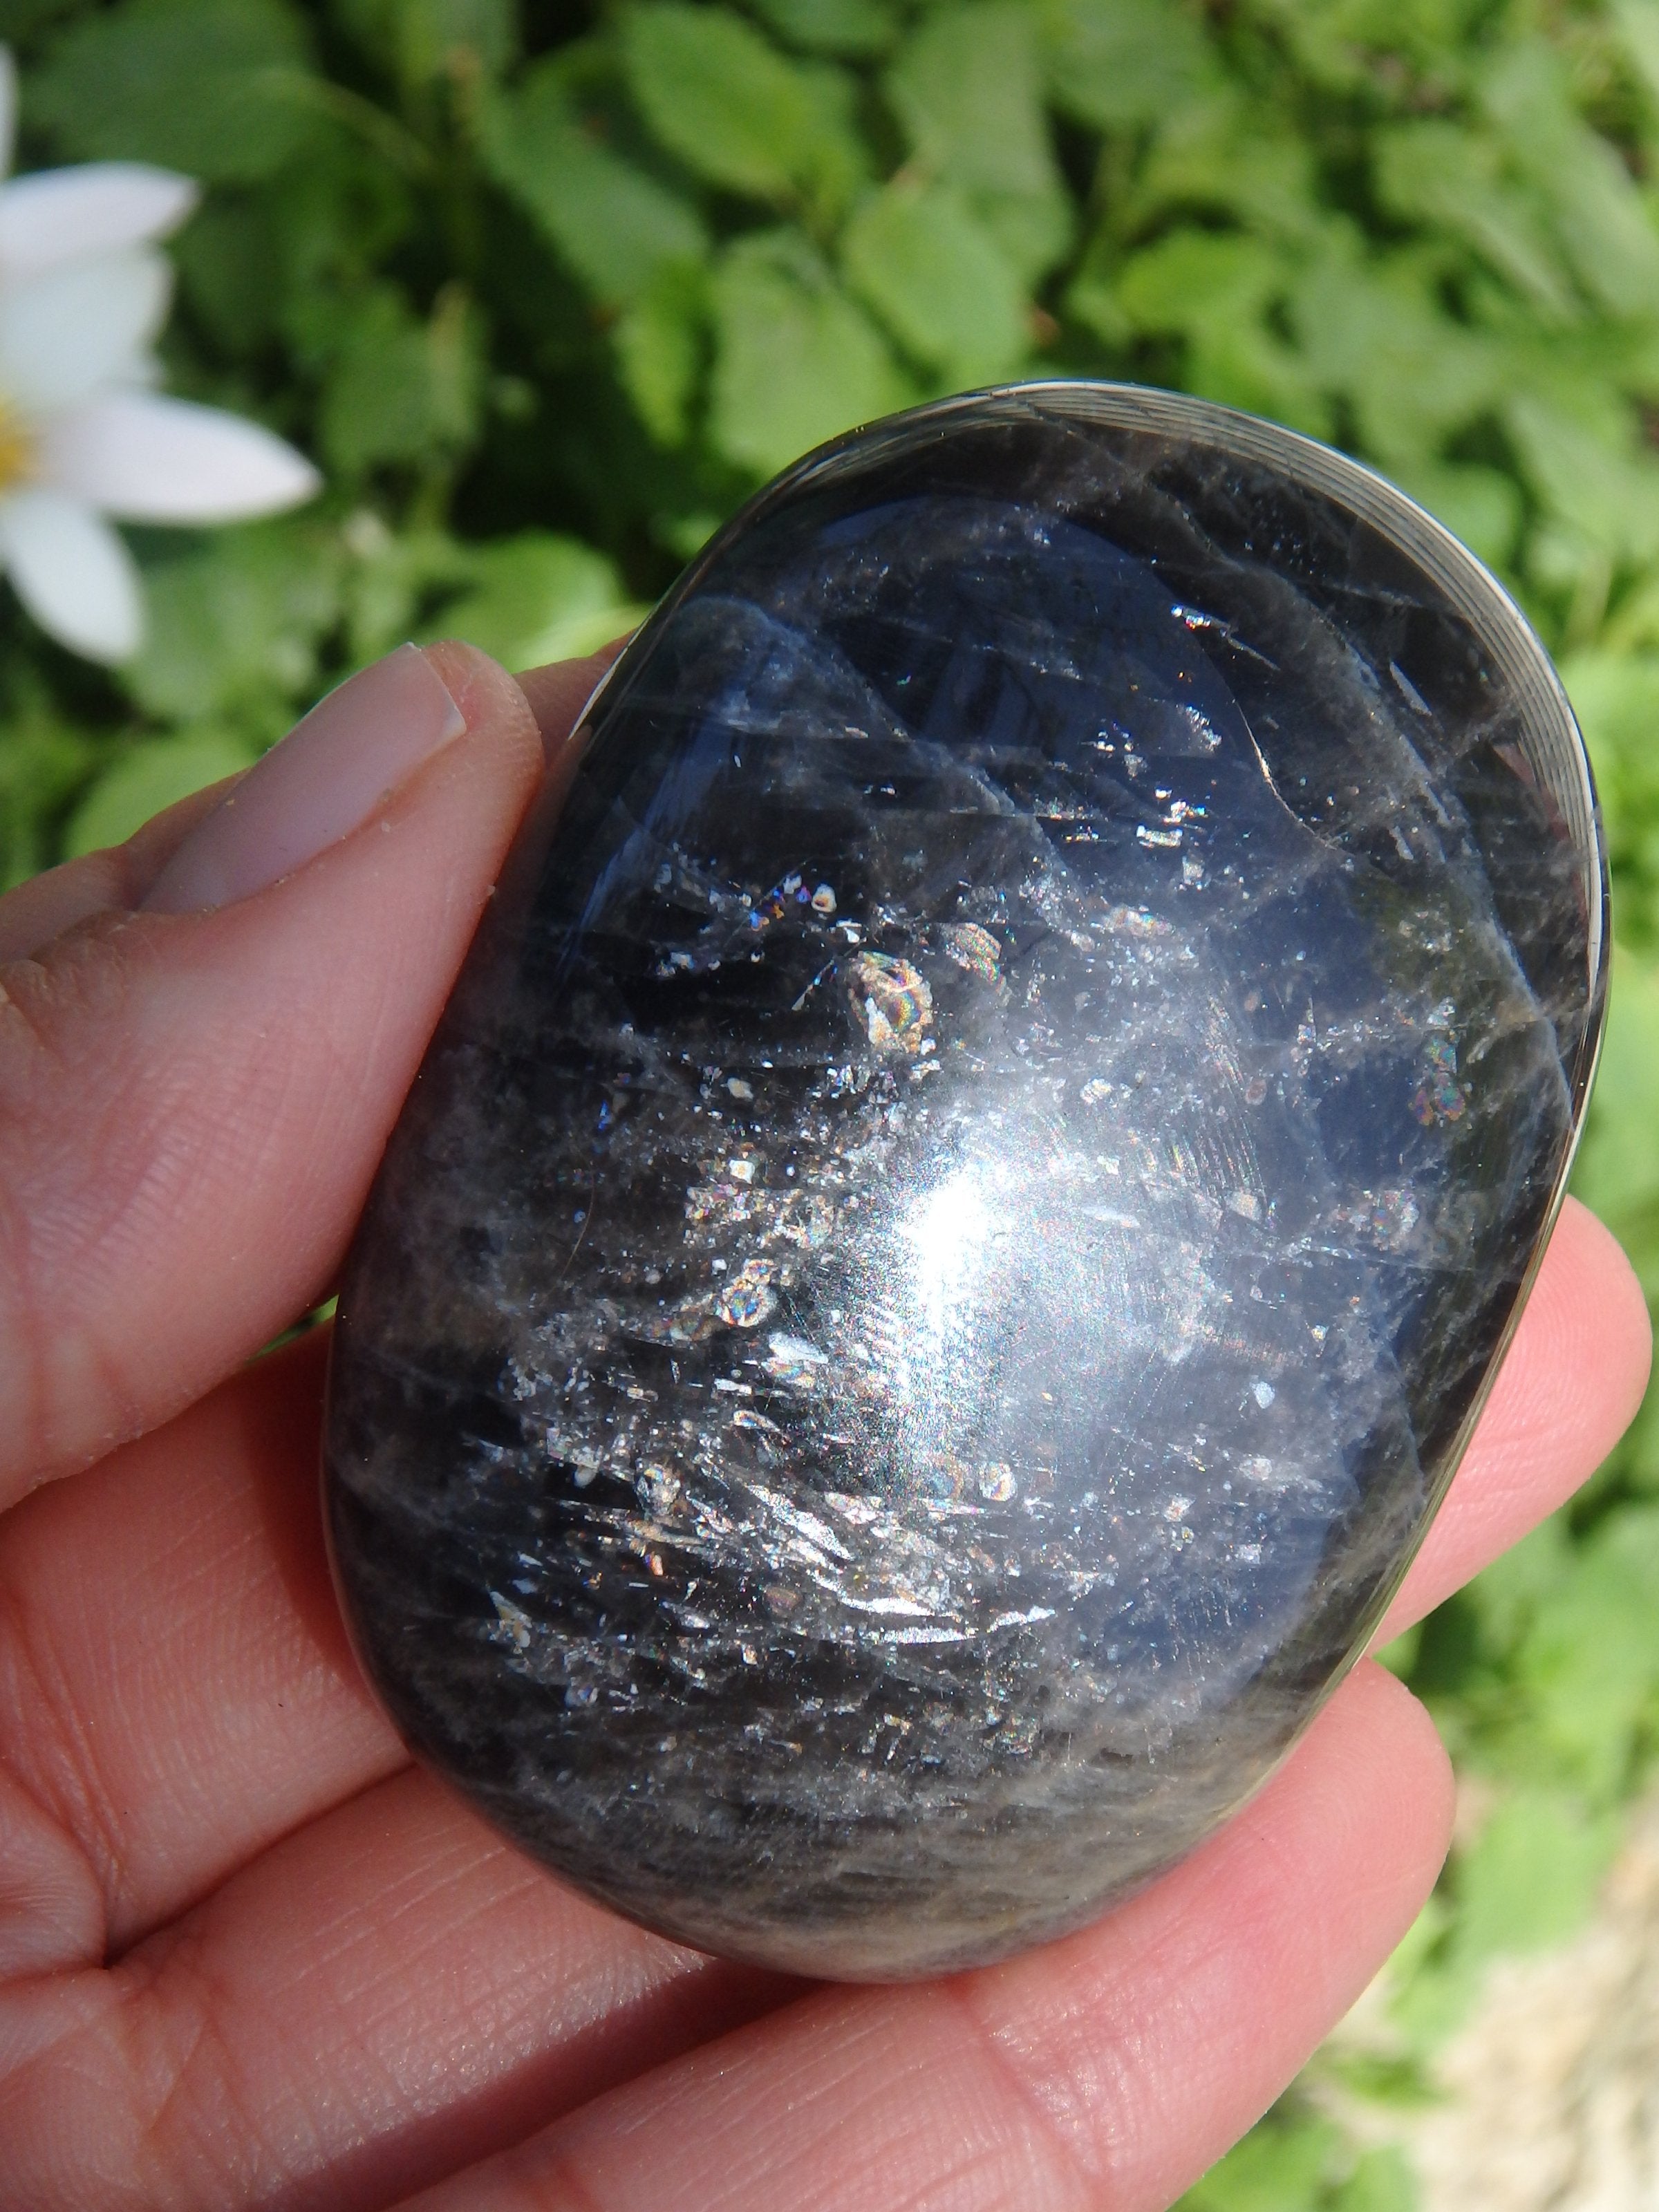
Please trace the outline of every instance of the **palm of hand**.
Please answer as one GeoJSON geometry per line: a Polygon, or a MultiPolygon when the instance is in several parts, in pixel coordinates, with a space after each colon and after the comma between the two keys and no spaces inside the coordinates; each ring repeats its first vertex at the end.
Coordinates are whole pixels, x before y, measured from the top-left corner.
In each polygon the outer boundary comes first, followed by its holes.
{"type": "MultiPolygon", "coordinates": [[[[0,1665],[0,2201],[21,2207],[465,2206],[925,2208],[1164,2205],[1265,2107],[1402,1935],[1435,1876],[1450,1816],[1448,1768],[1425,1715],[1382,1668],[1361,1665],[1269,1787],[1206,1849],[1094,1929],[996,1969],[897,1990],[803,1986],[696,1956],[611,1918],[512,1852],[405,1755],[356,1674],[329,1588],[315,1494],[322,1338],[244,1364],[325,1285],[543,756],[524,696],[488,663],[447,647],[437,657],[468,731],[386,796],[362,825],[258,893],[202,915],[136,914],[147,884],[213,802],[185,802],[119,853],[70,865],[0,905],[0,1398],[14,1413],[1,1448],[0,1665]]],[[[1416,1618],[1583,1480],[1617,1437],[1646,1379],[1646,1316],[1616,1247],[1570,1206],[1475,1445],[1384,1632],[1416,1618]]],[[[554,753],[593,672],[584,665],[525,680],[554,753]]]]}

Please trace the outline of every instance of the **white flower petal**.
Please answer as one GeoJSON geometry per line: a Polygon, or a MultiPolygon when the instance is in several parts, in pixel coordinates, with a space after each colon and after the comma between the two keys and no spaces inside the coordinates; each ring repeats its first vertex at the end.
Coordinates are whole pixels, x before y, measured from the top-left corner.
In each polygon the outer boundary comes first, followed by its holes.
{"type": "Polygon", "coordinates": [[[131,248],[69,264],[13,285],[0,285],[0,398],[30,413],[47,413],[74,405],[106,384],[142,375],[146,351],[165,319],[171,293],[171,271],[164,257],[149,248],[131,248]]]}
{"type": "Polygon", "coordinates": [[[15,59],[9,46],[0,45],[0,174],[9,173],[14,157],[18,100],[18,82],[15,59]]]}
{"type": "Polygon", "coordinates": [[[82,504],[52,489],[29,489],[0,501],[0,555],[21,600],[40,625],[71,650],[90,659],[112,664],[128,658],[141,642],[143,627],[142,592],[137,569],[125,544],[112,527],[82,504]]]}
{"type": "Polygon", "coordinates": [[[19,280],[78,258],[145,244],[174,230],[195,206],[199,191],[191,178],[141,163],[106,162],[33,173],[0,185],[0,276],[19,280]]]}
{"type": "Polygon", "coordinates": [[[228,412],[139,391],[106,392],[51,423],[43,434],[37,460],[44,480],[124,520],[155,522],[215,522],[241,519],[289,507],[314,495],[322,481],[309,462],[273,433],[228,412]]]}

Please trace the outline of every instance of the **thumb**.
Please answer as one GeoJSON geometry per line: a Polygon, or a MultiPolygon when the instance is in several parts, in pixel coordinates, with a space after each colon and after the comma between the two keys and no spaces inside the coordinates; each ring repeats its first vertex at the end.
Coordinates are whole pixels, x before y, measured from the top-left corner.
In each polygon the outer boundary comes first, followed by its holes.
{"type": "MultiPolygon", "coordinates": [[[[543,768],[543,745],[525,693],[495,664],[464,646],[401,649],[341,686],[244,777],[171,811],[126,848],[69,866],[0,901],[0,1504],[169,1417],[248,1357],[324,1292],[507,848],[543,768]]],[[[567,715],[584,686],[562,687],[567,715]]]]}

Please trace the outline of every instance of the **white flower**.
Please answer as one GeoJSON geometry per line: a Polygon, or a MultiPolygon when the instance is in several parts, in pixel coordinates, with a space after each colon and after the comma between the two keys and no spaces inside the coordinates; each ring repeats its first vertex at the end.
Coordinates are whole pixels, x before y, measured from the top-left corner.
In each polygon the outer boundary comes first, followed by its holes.
{"type": "MultiPolygon", "coordinates": [[[[34,620],[64,644],[89,659],[118,663],[137,649],[144,628],[141,584],[130,553],[106,517],[153,523],[212,523],[276,512],[313,495],[321,481],[310,464],[275,434],[228,413],[159,395],[152,347],[171,302],[171,267],[154,243],[176,228],[194,205],[198,189],[189,179],[141,164],[106,162],[33,173],[0,183],[0,563],[34,620]]],[[[0,46],[0,178],[10,168],[16,107],[15,67],[0,46]]]]}

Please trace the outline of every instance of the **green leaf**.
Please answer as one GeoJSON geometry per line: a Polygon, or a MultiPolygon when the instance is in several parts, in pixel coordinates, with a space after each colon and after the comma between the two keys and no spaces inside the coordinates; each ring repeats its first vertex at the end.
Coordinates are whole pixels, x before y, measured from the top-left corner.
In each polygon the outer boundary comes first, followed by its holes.
{"type": "Polygon", "coordinates": [[[386,62],[403,84],[419,87],[443,76],[465,83],[499,77],[514,59],[518,45],[517,10],[513,0],[334,0],[334,9],[368,51],[386,62]]]}
{"type": "Polygon", "coordinates": [[[1433,1889],[1390,1956],[1388,1970],[1389,1981],[1397,1984],[1407,1984],[1433,1957],[1444,1944],[1452,1916],[1444,1884],[1433,1889]]]}
{"type": "Polygon", "coordinates": [[[648,611],[629,602],[613,565],[599,553],[570,538],[530,531],[480,548],[471,558],[473,587],[447,606],[429,629],[432,636],[459,636],[492,655],[511,671],[590,653],[640,623],[648,611]]]}
{"type": "Polygon", "coordinates": [[[210,542],[180,546],[145,568],[149,618],[147,641],[124,675],[137,702],[160,719],[189,724],[223,719],[255,743],[267,742],[285,729],[295,702],[308,696],[317,685],[319,642],[338,617],[340,560],[336,541],[314,523],[297,521],[258,525],[217,533],[210,542]]]}
{"type": "Polygon", "coordinates": [[[416,463],[468,443],[477,429],[479,337],[465,295],[456,287],[441,295],[428,320],[416,318],[398,286],[383,283],[351,304],[337,338],[319,422],[323,449],[332,469],[351,477],[386,464],[416,463]]]}
{"type": "Polygon", "coordinates": [[[269,175],[298,152],[317,126],[306,45],[298,15],[279,0],[130,0],[74,25],[56,45],[44,67],[23,80],[27,119],[52,132],[65,154],[74,157],[143,159],[169,166],[211,182],[247,180],[269,175]]]}
{"type": "Polygon", "coordinates": [[[1498,1804],[1471,1844],[1456,1854],[1450,1873],[1450,1897],[1443,1881],[1425,1911],[1429,1940],[1395,1984],[1390,2016],[1417,2052],[1429,2053],[1455,2031],[1478,1995],[1493,1959],[1550,1948],[1571,1937],[1588,1917],[1619,1837],[1619,1820],[1607,1813],[1591,1814],[1571,1792],[1526,1782],[1498,1804]]]}
{"type": "Polygon", "coordinates": [[[1421,468],[1435,458],[1449,434],[1476,418],[1497,401],[1502,388],[1502,368],[1491,346],[1448,317],[1437,300],[1434,268],[1415,254],[1367,255],[1347,228],[1329,222],[1321,232],[1320,250],[1298,256],[1302,266],[1291,290],[1290,313],[1311,379],[1349,403],[1366,451],[1388,468],[1421,468]]]}
{"type": "Polygon", "coordinates": [[[1269,304],[1287,292],[1291,276],[1283,257],[1268,243],[1244,234],[1183,228],[1172,232],[1124,264],[1117,288],[1119,303],[1134,329],[1200,336],[1241,321],[1258,321],[1269,304]]]}
{"type": "Polygon", "coordinates": [[[515,91],[486,105],[483,113],[483,153],[491,174],[532,216],[574,273],[601,304],[637,301],[651,287],[666,264],[701,262],[707,252],[707,234],[695,207],[611,148],[584,124],[556,61],[532,69],[515,91]]]}
{"type": "Polygon", "coordinates": [[[1331,2121],[1300,2110],[1280,2107],[1246,2136],[1191,2190],[1178,2201],[1175,2212],[1318,2212],[1324,2200],[1324,2183],[1340,2152],[1340,2137],[1331,2121]]]}
{"type": "Polygon", "coordinates": [[[897,37],[894,10],[884,0],[750,0],[755,9],[782,40],[805,52],[852,57],[864,57],[885,52],[897,37]]]}
{"type": "Polygon", "coordinates": [[[943,189],[926,190],[899,180],[869,198],[855,214],[842,240],[842,261],[849,287],[878,314],[907,351],[960,386],[992,380],[1011,372],[1027,351],[1027,304],[1020,281],[987,228],[975,218],[957,195],[943,189]]]}
{"type": "Polygon", "coordinates": [[[1188,342],[1183,382],[1195,392],[1319,433],[1327,427],[1325,407],[1304,359],[1277,334],[1269,316],[1291,290],[1291,266],[1276,246],[1243,234],[1182,228],[1127,261],[1115,289],[1119,306],[1132,327],[1147,332],[1178,332],[1188,342]]]}
{"type": "Polygon", "coordinates": [[[1562,261],[1589,298],[1615,316],[1659,312],[1659,241],[1628,169],[1613,147],[1581,119],[1573,108],[1569,62],[1540,37],[1533,36],[1499,49],[1484,77],[1482,101],[1502,135],[1510,159],[1535,193],[1553,232],[1562,261]]]}
{"type": "Polygon", "coordinates": [[[1176,108],[1163,120],[1133,186],[1108,214],[1123,237],[1139,237],[1159,218],[1178,211],[1225,215],[1261,234],[1298,244],[1316,235],[1325,222],[1315,149],[1267,105],[1233,85],[1212,96],[1176,108]]]}
{"type": "Polygon", "coordinates": [[[45,695],[30,682],[25,699],[10,698],[0,723],[0,890],[9,889],[63,856],[58,822],[67,802],[85,785],[102,749],[93,733],[54,714],[45,695]]]}
{"type": "Polygon", "coordinates": [[[280,330],[283,267],[281,246],[263,208],[251,200],[226,196],[215,200],[194,216],[173,249],[185,301],[218,344],[233,352],[252,352],[276,336],[280,330]]]}
{"type": "Polygon", "coordinates": [[[1064,298],[1065,313],[1102,343],[1114,356],[1132,343],[1135,331],[1118,297],[1116,284],[1118,258],[1104,238],[1099,240],[1067,288],[1064,298]]]}
{"type": "Polygon", "coordinates": [[[622,382],[648,430],[662,445],[672,447],[684,443],[689,430],[689,412],[702,368],[708,312],[708,287],[701,268],[671,263],[660,269],[655,280],[618,319],[612,333],[622,382]]]}
{"type": "Polygon", "coordinates": [[[244,736],[223,730],[203,730],[137,743],[97,779],[72,816],[65,835],[64,851],[71,856],[123,842],[157,814],[180,799],[251,765],[258,750],[244,736]]]}
{"type": "Polygon", "coordinates": [[[623,20],[622,49],[629,88],[643,118],[660,144],[708,183],[772,204],[791,205],[803,198],[827,210],[843,205],[867,167],[867,156],[850,116],[850,88],[836,71],[814,70],[786,58],[746,20],[721,6],[685,4],[685,0],[657,0],[632,9],[623,20]]]}
{"type": "Polygon", "coordinates": [[[1396,2145],[1384,2145],[1368,2151],[1359,2159],[1352,2173],[1331,2197],[1331,2212],[1416,2212],[1419,2198],[1415,2179],[1405,2153],[1396,2145]]]}
{"type": "MultiPolygon", "coordinates": [[[[1585,651],[1563,660],[1560,672],[1590,751],[1608,842],[1618,860],[1635,860],[1634,846],[1659,818],[1659,659],[1653,655],[1585,651]]],[[[1621,962],[1615,983],[1619,999],[1629,991],[1639,1001],[1651,978],[1633,962],[1621,962]]],[[[1659,1057],[1651,1072],[1659,1079],[1659,1057]]],[[[1656,1033],[1656,1053],[1659,1054],[1659,1032],[1656,1033]]]]}
{"type": "Polygon", "coordinates": [[[1058,0],[1048,16],[1048,77],[1050,96],[1061,112],[1100,131],[1121,131],[1161,121],[1178,108],[1218,88],[1221,75],[1196,15],[1175,0],[1058,0]]]}
{"type": "Polygon", "coordinates": [[[695,558],[713,537],[726,518],[722,515],[704,510],[688,514],[660,515],[653,519],[653,533],[674,555],[682,565],[695,558]]]}
{"type": "Polygon", "coordinates": [[[1571,1571],[1572,1548],[1565,1522],[1559,1516],[1552,1516],[1485,1569],[1468,1588],[1464,1600],[1474,1607],[1480,1623],[1482,1640],[1490,1655],[1502,1663],[1511,1663],[1544,1599],[1571,1571]]]}
{"type": "Polygon", "coordinates": [[[1405,221],[1424,223],[1463,239],[1542,310],[1557,318],[1571,313],[1571,292],[1536,208],[1523,196],[1504,184],[1501,150],[1489,140],[1449,121],[1430,118],[1401,124],[1377,135],[1374,157],[1377,189],[1384,204],[1405,221]]]}
{"type": "Polygon", "coordinates": [[[1407,1627],[1375,1653],[1376,1659],[1400,1679],[1408,1680],[1416,1660],[1421,1642],[1421,1622],[1407,1627]]]}
{"type": "Polygon", "coordinates": [[[969,0],[969,4],[943,7],[926,19],[900,53],[886,78],[887,94],[903,126],[921,173],[957,186],[986,224],[1019,276],[1030,283],[1061,258],[1070,242],[1074,218],[1054,156],[1044,106],[1045,70],[1040,17],[1018,0],[969,0]]]}
{"type": "Polygon", "coordinates": [[[1374,2150],[1369,2150],[1332,2198],[1332,2212],[1418,2212],[1418,2185],[1408,2159],[1397,2143],[1382,2143],[1374,2150]]]}
{"type": "Polygon", "coordinates": [[[1443,1877],[1392,1954],[1387,1967],[1387,2019],[1405,2043],[1407,2074],[1420,2075],[1423,2058],[1438,2042],[1467,2000],[1468,1990],[1449,1988],[1444,1966],[1450,1929],[1455,1919],[1448,1881],[1443,1877]]]}
{"type": "Polygon", "coordinates": [[[1646,90],[1650,101],[1659,106],[1659,0],[1613,0],[1612,14],[1625,54],[1646,90]]]}
{"type": "Polygon", "coordinates": [[[34,35],[46,26],[67,15],[86,13],[93,0],[0,0],[0,40],[14,46],[34,35]]]}
{"type": "MultiPolygon", "coordinates": [[[[1659,1638],[1654,1629],[1659,1603],[1659,1515],[1647,1508],[1632,1509],[1607,1521],[1575,1553],[1569,1571],[1541,1597],[1519,1654],[1519,1680],[1528,1695],[1535,1734],[1554,1765],[1601,1805],[1613,1802],[1628,1785],[1634,1751],[1659,1681],[1659,1638]]],[[[1528,1774],[1537,1771],[1537,1759],[1523,1752],[1516,1761],[1528,1774]]]]}
{"type": "Polygon", "coordinates": [[[476,580],[476,548],[465,548],[443,530],[418,526],[392,532],[379,514],[364,507],[350,517],[342,531],[338,584],[347,668],[363,665],[429,627],[435,608],[476,580]]]}
{"type": "Polygon", "coordinates": [[[1255,13],[1283,38],[1303,79],[1323,97],[1334,92],[1365,94],[1370,108],[1402,100],[1441,104],[1468,74],[1468,52],[1487,12],[1474,0],[1257,0],[1255,13]]]}
{"type": "Polygon", "coordinates": [[[1650,1389],[1632,1425],[1609,1465],[1615,1479],[1628,1481],[1633,1492],[1645,1499],[1651,1499],[1659,1487],[1659,1394],[1650,1389]]]}
{"type": "Polygon", "coordinates": [[[1614,1821],[1588,1817],[1576,1799],[1564,1793],[1528,1787],[1517,1791],[1498,1807],[1469,1848],[1460,1856],[1456,1873],[1457,1917],[1451,1945],[1460,1964],[1468,1966],[1493,1958],[1548,1948],[1571,1936],[1588,1917],[1618,1837],[1614,1821]]]}
{"type": "Polygon", "coordinates": [[[242,205],[256,214],[270,243],[264,246],[250,242],[251,267],[242,282],[257,282],[276,260],[270,317],[307,371],[317,364],[310,349],[312,328],[337,319],[334,301],[371,287],[384,260],[409,241],[421,217],[407,175],[343,132],[335,131],[315,140],[304,161],[291,164],[238,200],[216,194],[179,239],[180,259],[189,264],[197,227],[222,207],[242,205]]]}
{"type": "Polygon", "coordinates": [[[717,343],[710,422],[716,447],[731,462],[759,476],[769,476],[830,437],[907,404],[914,397],[876,327],[838,287],[804,240],[786,232],[740,240],[723,256],[714,283],[717,343]]]}
{"type": "Polygon", "coordinates": [[[1555,518],[1613,560],[1648,561],[1659,556],[1659,463],[1638,447],[1633,432],[1620,422],[1604,429],[1546,398],[1522,392],[1507,400],[1503,415],[1533,489],[1555,518]]]}
{"type": "MultiPolygon", "coordinates": [[[[1659,969],[1616,946],[1606,1034],[1589,1118],[1573,1174],[1572,1187],[1577,1195],[1637,1249],[1634,1255],[1651,1293],[1659,1291],[1659,969]]],[[[1583,669],[1575,672],[1575,700],[1589,700],[1583,669]]],[[[1596,718],[1587,714],[1588,727],[1596,729],[1596,718]]]]}

